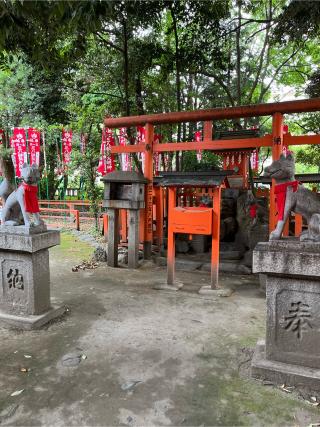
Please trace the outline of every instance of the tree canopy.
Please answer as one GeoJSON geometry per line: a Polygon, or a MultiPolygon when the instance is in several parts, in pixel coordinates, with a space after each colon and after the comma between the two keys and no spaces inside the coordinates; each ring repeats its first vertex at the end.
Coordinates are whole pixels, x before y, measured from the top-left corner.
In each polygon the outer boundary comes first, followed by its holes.
{"type": "MultiPolygon", "coordinates": [[[[320,80],[318,43],[320,16],[320,3],[315,1],[255,0],[178,0],[40,1],[6,0],[0,3],[0,125],[5,128],[27,124],[53,130],[53,134],[62,126],[71,126],[75,131],[88,134],[93,140],[92,150],[98,155],[100,126],[105,115],[119,116],[202,108],[230,106],[281,100],[298,96],[319,96],[320,80]]],[[[189,126],[162,126],[160,131],[168,141],[192,139],[197,123],[189,126]]],[[[220,128],[260,126],[263,130],[270,130],[270,122],[254,118],[241,121],[217,123],[220,128]]],[[[305,115],[298,126],[294,119],[289,123],[296,131],[319,131],[320,121],[316,116],[305,115]]],[[[190,154],[185,156],[185,163],[190,164],[190,154]]],[[[175,162],[179,167],[179,156],[175,162]]]]}

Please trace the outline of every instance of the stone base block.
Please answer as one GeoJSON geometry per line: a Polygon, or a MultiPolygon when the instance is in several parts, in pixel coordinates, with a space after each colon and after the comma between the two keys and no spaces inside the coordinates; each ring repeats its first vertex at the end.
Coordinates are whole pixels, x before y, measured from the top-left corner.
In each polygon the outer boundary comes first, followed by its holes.
{"type": "Polygon", "coordinates": [[[303,387],[307,387],[313,390],[320,390],[320,371],[319,369],[290,364],[266,359],[265,346],[265,340],[258,341],[252,361],[251,368],[251,376],[258,379],[267,380],[279,385],[284,384],[288,386],[303,387]]]}
{"type": "Polygon", "coordinates": [[[212,286],[203,286],[199,289],[198,293],[201,295],[212,296],[217,297],[215,296],[222,297],[228,297],[232,295],[233,291],[232,289],[226,288],[218,288],[214,289],[210,287],[212,286]]]}
{"type": "Polygon", "coordinates": [[[158,290],[159,290],[177,291],[183,287],[183,283],[176,281],[175,281],[174,285],[169,285],[166,283],[159,283],[153,286],[153,289],[158,290]]]}
{"type": "Polygon", "coordinates": [[[52,320],[63,315],[65,312],[65,307],[52,306],[49,310],[42,314],[38,315],[33,315],[19,316],[6,313],[0,311],[0,326],[13,327],[25,330],[30,330],[39,329],[47,323],[52,320]]]}

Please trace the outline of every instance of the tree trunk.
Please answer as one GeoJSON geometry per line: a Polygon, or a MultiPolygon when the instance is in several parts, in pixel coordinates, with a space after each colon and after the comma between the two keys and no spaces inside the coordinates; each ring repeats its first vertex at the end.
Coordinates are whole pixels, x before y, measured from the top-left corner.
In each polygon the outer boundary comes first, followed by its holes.
{"type": "Polygon", "coordinates": [[[236,55],[237,59],[236,63],[237,81],[237,101],[238,105],[241,105],[242,100],[241,99],[241,48],[240,44],[241,32],[241,27],[242,21],[241,10],[242,0],[238,0],[237,2],[238,10],[238,25],[236,33],[236,55]]]}
{"type": "Polygon", "coordinates": [[[144,115],[145,113],[143,104],[142,89],[141,79],[140,75],[138,75],[135,80],[135,95],[137,110],[139,115],[144,115]]]}
{"type": "Polygon", "coordinates": [[[124,18],[122,22],[123,30],[123,51],[124,73],[124,82],[125,104],[125,112],[126,116],[130,116],[131,109],[130,106],[129,82],[129,68],[128,47],[128,33],[127,24],[125,19],[124,18]]]}
{"type": "MultiPolygon", "coordinates": [[[[179,40],[178,35],[177,22],[175,14],[171,4],[170,10],[172,18],[175,44],[175,55],[176,77],[176,95],[177,111],[181,111],[181,82],[180,63],[179,40]]],[[[180,154],[178,150],[176,153],[176,170],[179,171],[180,169],[180,160],[179,162],[180,154]]],[[[177,132],[177,142],[181,142],[181,124],[179,122],[177,132]]]]}

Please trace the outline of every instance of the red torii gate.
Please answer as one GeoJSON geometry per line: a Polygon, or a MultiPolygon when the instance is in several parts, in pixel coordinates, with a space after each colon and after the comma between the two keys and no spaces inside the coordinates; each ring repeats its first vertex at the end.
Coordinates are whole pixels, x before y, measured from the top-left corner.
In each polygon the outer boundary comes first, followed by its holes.
{"type": "MultiPolygon", "coordinates": [[[[235,107],[220,108],[192,111],[166,113],[116,118],[105,118],[104,125],[110,128],[130,127],[144,125],[146,129],[145,142],[141,144],[122,146],[115,146],[111,148],[111,153],[115,154],[144,152],[144,175],[149,181],[146,193],[146,205],[144,215],[144,255],[146,259],[151,257],[153,212],[152,206],[153,184],[153,153],[160,152],[169,152],[193,150],[204,150],[219,151],[229,149],[235,149],[240,150],[245,148],[272,147],[272,160],[278,159],[282,152],[283,146],[311,144],[320,144],[320,135],[312,135],[294,136],[289,133],[283,135],[283,114],[320,111],[320,98],[313,99],[251,105],[235,107]],[[272,116],[272,133],[256,138],[221,140],[213,140],[213,121],[217,120],[264,116],[272,116]],[[203,142],[154,143],[154,126],[162,124],[172,124],[184,122],[199,122],[204,121],[203,142]]],[[[274,229],[277,221],[276,214],[274,191],[274,183],[272,183],[270,195],[270,215],[269,222],[270,230],[274,229]]]]}

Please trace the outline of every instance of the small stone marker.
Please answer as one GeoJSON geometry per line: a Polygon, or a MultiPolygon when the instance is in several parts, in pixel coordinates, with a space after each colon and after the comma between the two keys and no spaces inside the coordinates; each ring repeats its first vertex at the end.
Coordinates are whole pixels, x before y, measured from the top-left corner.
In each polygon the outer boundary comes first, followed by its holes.
{"type": "Polygon", "coordinates": [[[23,329],[35,329],[39,328],[49,321],[63,314],[65,307],[52,307],[50,301],[50,286],[49,253],[48,248],[60,244],[60,231],[48,230],[43,224],[38,226],[12,226],[4,225],[0,227],[0,262],[1,266],[0,283],[0,323],[23,329]]]}
{"type": "Polygon", "coordinates": [[[266,379],[275,383],[295,386],[304,385],[316,390],[320,390],[320,254],[320,243],[306,242],[300,242],[296,240],[289,239],[258,243],[253,254],[253,272],[266,274],[267,321],[266,342],[259,341],[252,362],[252,377],[266,379]]]}

